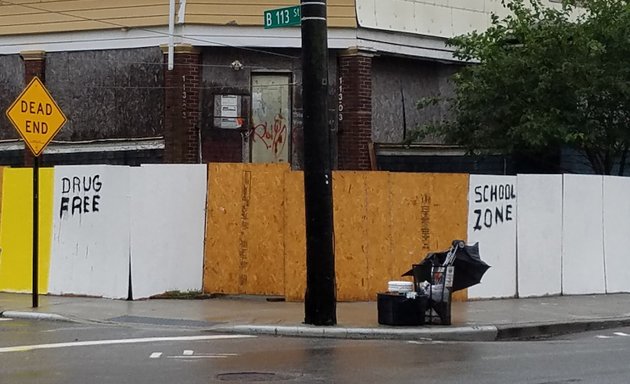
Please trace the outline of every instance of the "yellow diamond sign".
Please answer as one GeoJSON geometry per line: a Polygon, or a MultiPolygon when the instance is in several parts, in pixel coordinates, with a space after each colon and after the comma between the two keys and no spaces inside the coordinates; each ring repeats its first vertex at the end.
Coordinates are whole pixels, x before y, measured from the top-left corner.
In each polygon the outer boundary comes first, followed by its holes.
{"type": "Polygon", "coordinates": [[[39,156],[44,149],[65,123],[68,120],[38,77],[34,77],[33,79],[20,95],[9,108],[6,113],[8,117],[35,156],[39,156]]]}

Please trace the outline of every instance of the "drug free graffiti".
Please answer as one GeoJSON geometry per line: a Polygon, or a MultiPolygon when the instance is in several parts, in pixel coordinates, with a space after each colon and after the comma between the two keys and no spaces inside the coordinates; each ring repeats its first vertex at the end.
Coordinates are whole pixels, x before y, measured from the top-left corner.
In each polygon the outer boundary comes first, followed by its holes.
{"type": "Polygon", "coordinates": [[[473,198],[473,230],[478,231],[491,228],[513,220],[515,216],[516,194],[516,190],[514,184],[508,183],[502,183],[500,184],[486,184],[475,186],[473,198]]]}
{"type": "Polygon", "coordinates": [[[94,213],[100,211],[100,201],[101,197],[100,193],[102,189],[103,185],[99,174],[88,176],[83,176],[63,177],[61,181],[61,190],[60,217],[80,215],[94,213]]]}

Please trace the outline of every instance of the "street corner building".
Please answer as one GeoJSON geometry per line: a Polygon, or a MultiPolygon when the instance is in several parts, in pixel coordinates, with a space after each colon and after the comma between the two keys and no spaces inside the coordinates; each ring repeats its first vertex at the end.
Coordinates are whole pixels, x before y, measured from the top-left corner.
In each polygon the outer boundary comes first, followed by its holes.
{"type": "MultiPolygon", "coordinates": [[[[265,11],[290,6],[286,1],[238,1],[196,0],[104,2],[44,0],[33,4],[9,0],[0,4],[0,107],[5,111],[34,76],[41,79],[69,120],[47,149],[43,164],[111,164],[241,162],[246,163],[289,163],[294,170],[303,168],[303,131],[301,37],[299,25],[266,29],[265,11]]],[[[450,93],[448,79],[461,66],[445,43],[447,38],[488,26],[491,12],[505,12],[497,1],[466,2],[398,0],[328,0],[327,4],[329,89],[328,116],[334,168],[348,170],[468,171],[472,167],[463,160],[463,152],[431,142],[415,147],[401,145],[409,131],[424,122],[446,117],[445,104],[419,111],[415,104],[423,97],[450,93]]],[[[21,153],[22,144],[7,119],[0,119],[0,164],[17,166],[29,161],[21,153]]],[[[485,171],[500,170],[500,164],[488,161],[485,171]]]]}
{"type": "MultiPolygon", "coordinates": [[[[280,295],[290,300],[304,299],[306,259],[304,204],[301,32],[297,25],[267,29],[265,11],[295,5],[282,1],[158,1],[94,2],[85,0],[24,2],[0,1],[0,109],[6,111],[35,77],[40,80],[68,120],[40,155],[39,292],[139,299],[171,291],[202,291],[210,293],[280,295]]],[[[447,249],[455,238],[479,244],[481,257],[491,266],[480,284],[465,291],[460,299],[617,292],[630,290],[623,272],[630,266],[624,256],[630,184],[623,178],[569,175],[510,175],[504,157],[490,157],[483,163],[465,156],[463,150],[429,141],[413,145],[403,144],[409,132],[422,123],[448,117],[446,104],[420,110],[415,106],[422,97],[452,92],[448,80],[461,66],[445,43],[448,38],[489,26],[491,14],[505,12],[498,1],[328,0],[328,122],[332,152],[337,300],[369,300],[427,253],[447,249]]],[[[4,112],[0,121],[0,291],[27,292],[30,288],[31,227],[31,157],[4,112]]]]}

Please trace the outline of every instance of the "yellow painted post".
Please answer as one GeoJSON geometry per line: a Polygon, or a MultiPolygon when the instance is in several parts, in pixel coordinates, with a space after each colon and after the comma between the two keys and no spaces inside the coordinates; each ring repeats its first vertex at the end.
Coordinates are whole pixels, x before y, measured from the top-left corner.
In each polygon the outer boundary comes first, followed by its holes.
{"type": "MultiPolygon", "coordinates": [[[[17,169],[5,168],[3,174],[0,238],[0,290],[14,292],[31,292],[32,288],[32,195],[32,169],[21,168],[17,169]]],[[[43,293],[48,293],[48,287],[52,233],[53,181],[53,168],[41,168],[39,179],[40,185],[39,246],[39,275],[38,292],[43,293]]]]}

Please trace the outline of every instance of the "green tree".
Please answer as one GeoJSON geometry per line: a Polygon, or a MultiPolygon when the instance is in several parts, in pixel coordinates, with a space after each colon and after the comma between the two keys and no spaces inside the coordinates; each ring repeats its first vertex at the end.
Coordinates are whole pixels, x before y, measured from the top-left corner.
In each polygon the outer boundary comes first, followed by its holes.
{"type": "MultiPolygon", "coordinates": [[[[455,57],[470,64],[453,76],[454,95],[448,98],[451,118],[421,126],[412,136],[411,141],[434,135],[440,136],[448,143],[463,145],[472,153],[489,152],[511,153],[515,150],[540,151],[553,146],[568,146],[584,154],[597,174],[610,174],[617,163],[621,175],[630,144],[630,6],[627,0],[565,0],[556,7],[545,6],[538,0],[513,0],[502,4],[512,12],[502,19],[493,14],[490,28],[483,32],[473,32],[452,39],[447,43],[455,49],[455,57]]],[[[439,97],[421,100],[419,107],[425,107],[439,102],[439,97]]]]}

